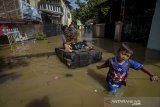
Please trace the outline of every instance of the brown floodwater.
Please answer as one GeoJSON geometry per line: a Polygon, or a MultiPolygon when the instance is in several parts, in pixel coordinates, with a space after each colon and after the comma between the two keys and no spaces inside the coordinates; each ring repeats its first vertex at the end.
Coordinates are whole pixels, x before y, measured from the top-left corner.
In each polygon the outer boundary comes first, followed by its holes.
{"type": "MultiPolygon", "coordinates": [[[[17,44],[13,45],[12,49],[8,46],[0,47],[0,107],[104,107],[104,98],[110,96],[115,97],[119,96],[126,97],[160,97],[160,82],[150,82],[148,76],[142,72],[130,69],[128,81],[127,86],[122,88],[117,95],[111,95],[106,91],[105,86],[105,79],[108,69],[97,70],[96,65],[104,63],[105,60],[115,55],[120,44],[111,40],[102,38],[92,38],[91,32],[79,32],[78,40],[86,39],[91,45],[97,46],[96,47],[103,52],[103,59],[99,63],[88,65],[90,66],[74,69],[69,69],[62,63],[58,59],[54,52],[54,48],[57,47],[62,46],[62,44],[60,36],[49,37],[45,40],[39,41],[32,40],[28,41],[23,44],[17,44]]],[[[158,51],[147,49],[142,45],[138,43],[126,43],[134,50],[134,54],[133,58],[144,64],[144,66],[156,75],[160,76],[160,51],[158,51]]]]}

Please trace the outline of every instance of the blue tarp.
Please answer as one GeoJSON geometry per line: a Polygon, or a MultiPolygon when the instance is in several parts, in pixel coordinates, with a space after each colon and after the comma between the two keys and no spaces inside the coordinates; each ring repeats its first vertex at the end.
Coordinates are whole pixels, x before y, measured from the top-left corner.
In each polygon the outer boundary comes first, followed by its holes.
{"type": "Polygon", "coordinates": [[[39,10],[29,5],[27,2],[23,1],[20,3],[22,3],[21,7],[22,5],[22,11],[23,19],[29,19],[42,22],[42,18],[39,10]]]}

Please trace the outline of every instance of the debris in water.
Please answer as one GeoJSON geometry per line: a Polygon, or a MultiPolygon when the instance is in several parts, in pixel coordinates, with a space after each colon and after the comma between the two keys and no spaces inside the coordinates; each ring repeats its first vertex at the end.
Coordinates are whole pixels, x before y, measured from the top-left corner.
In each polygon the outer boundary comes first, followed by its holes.
{"type": "Polygon", "coordinates": [[[48,43],[53,43],[50,41],[48,41],[48,43]]]}
{"type": "Polygon", "coordinates": [[[66,77],[72,77],[74,75],[70,74],[65,74],[66,77]]]}
{"type": "Polygon", "coordinates": [[[55,80],[59,79],[59,76],[54,76],[53,80],[54,79],[55,80]]]}
{"type": "Polygon", "coordinates": [[[87,74],[88,74],[88,72],[84,72],[87,74]]]}
{"type": "Polygon", "coordinates": [[[93,91],[97,93],[97,90],[96,89],[93,91]]]}

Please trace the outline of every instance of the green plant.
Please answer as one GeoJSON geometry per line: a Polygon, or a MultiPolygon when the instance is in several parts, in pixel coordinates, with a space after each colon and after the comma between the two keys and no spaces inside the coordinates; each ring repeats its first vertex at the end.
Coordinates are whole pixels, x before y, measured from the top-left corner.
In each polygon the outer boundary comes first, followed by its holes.
{"type": "Polygon", "coordinates": [[[36,39],[39,40],[44,40],[45,39],[45,35],[42,33],[38,32],[36,35],[36,39]]]}
{"type": "Polygon", "coordinates": [[[92,19],[96,17],[97,13],[99,14],[100,13],[98,12],[102,13],[103,17],[107,15],[109,13],[109,9],[110,9],[109,3],[106,2],[109,1],[107,0],[84,0],[84,2],[83,2],[80,0],[76,0],[75,3],[78,7],[77,8],[72,10],[71,12],[72,14],[73,20],[77,20],[77,19],[81,21],[83,23],[87,22],[85,21],[91,19],[92,19]],[[99,10],[99,7],[96,7],[102,3],[105,2],[107,3],[102,5],[104,5],[105,6],[101,6],[100,12],[99,10]]]}

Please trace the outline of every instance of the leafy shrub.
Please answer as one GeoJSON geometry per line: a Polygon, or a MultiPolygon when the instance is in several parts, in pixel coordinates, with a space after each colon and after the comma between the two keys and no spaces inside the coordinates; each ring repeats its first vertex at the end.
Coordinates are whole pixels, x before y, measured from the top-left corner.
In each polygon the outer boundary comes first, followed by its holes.
{"type": "Polygon", "coordinates": [[[44,40],[45,39],[45,35],[42,33],[38,32],[36,35],[36,39],[39,40],[44,40]]]}

